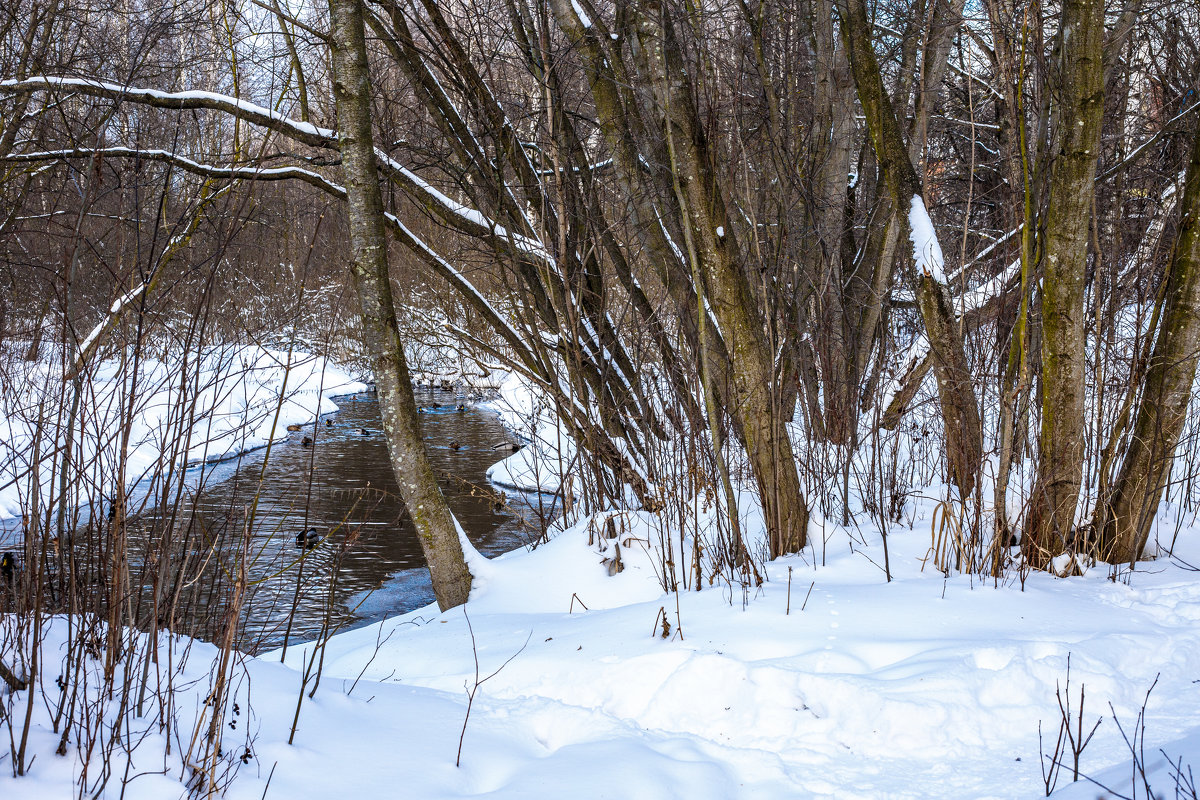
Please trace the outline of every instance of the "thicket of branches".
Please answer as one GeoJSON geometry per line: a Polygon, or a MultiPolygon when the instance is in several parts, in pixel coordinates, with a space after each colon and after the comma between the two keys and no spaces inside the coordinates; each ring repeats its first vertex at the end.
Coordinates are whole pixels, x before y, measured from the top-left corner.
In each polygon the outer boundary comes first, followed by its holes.
{"type": "MultiPolygon", "coordinates": [[[[711,561],[750,584],[759,559],[806,548],[810,508],[832,517],[868,513],[886,530],[915,486],[946,483],[941,526],[956,531],[938,566],[1000,573],[1010,563],[1067,570],[1078,553],[1131,564],[1143,553],[1165,491],[1189,497],[1197,474],[1189,409],[1200,346],[1200,11],[1154,0],[1071,0],[1048,4],[995,0],[741,0],[700,4],[675,0],[480,0],[466,4],[422,0],[194,0],[113,4],[78,0],[1,0],[0,30],[0,351],[13,397],[40,374],[37,431],[57,444],[28,459],[50,465],[51,487],[29,466],[20,579],[0,595],[0,652],[20,655],[1,677],[9,688],[45,678],[36,659],[51,612],[71,611],[54,725],[90,755],[129,745],[139,724],[180,729],[167,667],[164,694],[150,698],[144,682],[166,657],[158,632],[179,629],[187,607],[218,598],[202,632],[221,644],[202,713],[185,721],[182,772],[198,791],[217,792],[240,756],[220,741],[236,690],[229,682],[250,546],[234,530],[215,539],[185,512],[176,452],[165,451],[143,518],[125,506],[123,465],[97,482],[81,441],[93,433],[117,450],[130,428],[143,358],[180,364],[177,397],[196,400],[197,358],[215,346],[248,341],[354,354],[375,369],[394,471],[408,506],[435,509],[419,520],[442,607],[465,601],[471,581],[421,450],[401,330],[520,374],[546,398],[582,455],[570,464],[576,513],[635,507],[658,514],[667,543],[700,518],[686,507],[697,494],[724,511],[711,561]],[[90,401],[99,365],[115,362],[128,387],[114,430],[90,401]],[[742,535],[738,495],[751,487],[762,501],[767,552],[742,535]],[[135,712],[122,694],[142,676],[135,712]]],[[[24,770],[33,692],[23,719],[4,701],[14,771],[24,770]]],[[[193,407],[181,401],[172,447],[186,446],[193,407]]],[[[107,767],[79,785],[98,792],[111,777],[107,767]]]]}
{"type": "MultiPolygon", "coordinates": [[[[1155,0],[1070,0],[1061,4],[794,0],[713,3],[490,0],[459,5],[423,0],[331,0],[327,6],[255,1],[128,5],[16,0],[0,17],[0,143],[5,337],[25,341],[32,359],[45,330],[76,350],[69,377],[121,343],[132,318],[164,329],[199,296],[253,327],[244,299],[294,291],[300,264],[319,285],[345,282],[343,241],[361,216],[338,63],[352,45],[330,20],[366,31],[369,149],[390,245],[385,267],[396,290],[441,298],[446,332],[481,359],[515,369],[553,400],[559,419],[583,449],[587,508],[634,504],[655,511],[699,472],[728,510],[732,560],[748,555],[738,527],[737,486],[749,482],[761,498],[772,556],[805,547],[810,505],[848,514],[864,463],[874,476],[858,500],[882,520],[902,506],[924,438],[935,437],[936,471],[982,542],[1020,541],[1025,562],[1039,567],[1066,550],[1130,563],[1141,554],[1165,487],[1191,478],[1171,466],[1185,428],[1198,348],[1200,21],[1195,10],[1155,0]],[[661,458],[665,441],[700,439],[689,466],[661,458]]],[[[316,313],[348,318],[364,310],[344,295],[316,313]]]]}

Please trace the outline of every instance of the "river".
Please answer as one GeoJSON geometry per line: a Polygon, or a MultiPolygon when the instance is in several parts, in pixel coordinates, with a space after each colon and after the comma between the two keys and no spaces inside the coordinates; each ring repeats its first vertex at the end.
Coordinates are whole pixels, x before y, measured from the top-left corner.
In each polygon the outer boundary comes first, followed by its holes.
{"type": "MultiPolygon", "coordinates": [[[[199,495],[194,506],[200,530],[208,531],[231,575],[233,565],[244,558],[250,583],[238,637],[239,649],[252,653],[313,639],[329,631],[344,630],[432,603],[434,596],[424,557],[392,476],[375,396],[367,393],[336,398],[340,411],[292,433],[286,440],[242,457],[236,466],[225,464],[199,495]],[[243,551],[235,535],[249,522],[243,551]]],[[[451,392],[428,389],[416,390],[427,451],[452,510],[477,550],[491,557],[525,545],[539,534],[552,509],[552,498],[500,490],[487,484],[485,473],[515,441],[494,412],[469,404],[451,392]]]]}

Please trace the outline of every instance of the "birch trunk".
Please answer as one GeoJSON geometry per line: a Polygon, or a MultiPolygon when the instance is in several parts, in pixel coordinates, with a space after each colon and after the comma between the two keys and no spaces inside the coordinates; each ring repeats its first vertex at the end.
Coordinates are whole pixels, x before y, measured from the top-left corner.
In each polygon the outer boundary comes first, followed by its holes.
{"type": "Polygon", "coordinates": [[[337,110],[339,142],[347,192],[353,283],[360,302],[364,334],[370,352],[391,465],[403,499],[414,522],[430,570],[435,595],[442,611],[467,602],[472,584],[455,521],[438,486],[423,446],[417,410],[396,319],[388,269],[383,207],[373,145],[370,91],[361,0],[329,0],[333,86],[337,110]]]}

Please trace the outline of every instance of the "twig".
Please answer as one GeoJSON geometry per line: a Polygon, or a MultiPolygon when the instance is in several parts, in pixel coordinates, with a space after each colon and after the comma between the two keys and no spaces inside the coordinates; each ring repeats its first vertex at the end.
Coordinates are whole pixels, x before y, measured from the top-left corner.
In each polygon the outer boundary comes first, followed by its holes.
{"type": "Polygon", "coordinates": [[[494,671],[482,679],[478,676],[480,671],[477,646],[469,616],[464,606],[463,612],[471,639],[475,671],[474,685],[467,690],[468,696],[468,704],[459,741],[456,759],[456,767],[461,767],[461,757],[465,733],[476,694],[480,687],[486,682],[497,675],[526,648],[532,636],[532,628],[523,645],[494,671]]]}
{"type": "Polygon", "coordinates": [[[576,593],[573,593],[570,607],[569,614],[573,612],[573,608],[576,601],[583,607],[585,611],[589,610],[585,603],[580,599],[576,593]]]}

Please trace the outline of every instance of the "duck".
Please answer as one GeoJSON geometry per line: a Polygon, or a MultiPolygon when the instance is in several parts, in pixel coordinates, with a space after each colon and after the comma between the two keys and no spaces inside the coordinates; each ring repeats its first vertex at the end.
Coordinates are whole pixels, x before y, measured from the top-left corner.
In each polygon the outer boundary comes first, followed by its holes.
{"type": "Polygon", "coordinates": [[[364,436],[368,436],[372,434],[368,429],[360,427],[355,432],[359,435],[364,436]]]}
{"type": "Polygon", "coordinates": [[[14,579],[16,571],[16,556],[11,552],[5,552],[0,558],[0,578],[3,582],[11,584],[14,579]]]}
{"type": "Polygon", "coordinates": [[[450,448],[456,451],[461,450],[463,446],[456,440],[452,440],[449,444],[450,448]]]}
{"type": "Polygon", "coordinates": [[[316,528],[311,528],[296,535],[296,547],[303,549],[314,549],[320,542],[322,538],[316,528]]]}
{"type": "Polygon", "coordinates": [[[512,452],[514,453],[522,449],[524,445],[519,443],[511,442],[501,442],[494,445],[492,449],[495,451],[506,452],[512,452]]]}
{"type": "Polygon", "coordinates": [[[438,403],[431,403],[430,406],[431,409],[440,409],[441,405],[438,403]]]}
{"type": "Polygon", "coordinates": [[[313,443],[313,439],[308,436],[304,436],[301,441],[301,447],[310,447],[313,443]]]}
{"type": "Polygon", "coordinates": [[[456,408],[456,412],[462,413],[466,411],[466,405],[462,403],[459,403],[456,408]]]}
{"type": "Polygon", "coordinates": [[[327,418],[325,421],[325,426],[328,427],[333,427],[333,422],[332,418],[327,418]]]}
{"type": "Polygon", "coordinates": [[[286,429],[289,432],[299,432],[303,427],[299,424],[289,424],[286,429]]]}

